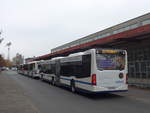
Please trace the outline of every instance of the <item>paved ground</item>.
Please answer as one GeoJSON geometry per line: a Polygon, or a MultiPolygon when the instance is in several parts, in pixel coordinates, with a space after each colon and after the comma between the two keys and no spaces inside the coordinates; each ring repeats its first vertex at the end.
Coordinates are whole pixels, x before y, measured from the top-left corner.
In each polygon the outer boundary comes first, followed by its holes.
{"type": "Polygon", "coordinates": [[[15,72],[9,71],[8,72],[4,72],[0,76],[0,113],[149,113],[150,111],[150,90],[141,89],[133,88],[129,88],[129,92],[125,93],[110,94],[92,95],[88,95],[80,93],[76,94],[71,93],[71,92],[64,88],[55,87],[48,84],[40,81],[41,80],[36,80],[20,75],[16,74],[15,72]]]}
{"type": "Polygon", "coordinates": [[[41,113],[37,109],[32,103],[24,94],[24,92],[20,86],[13,80],[7,75],[5,73],[1,73],[0,76],[0,113],[41,113]]]}

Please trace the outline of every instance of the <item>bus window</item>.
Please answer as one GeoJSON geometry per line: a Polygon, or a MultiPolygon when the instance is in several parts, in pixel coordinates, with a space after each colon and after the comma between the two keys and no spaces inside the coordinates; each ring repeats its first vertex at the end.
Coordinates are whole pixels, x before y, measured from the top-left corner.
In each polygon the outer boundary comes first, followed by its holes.
{"type": "Polygon", "coordinates": [[[83,55],[82,57],[82,61],[71,61],[63,63],[61,63],[61,69],[60,74],[63,76],[75,76],[76,78],[80,78],[89,77],[91,73],[91,55],[83,55]]]}
{"type": "Polygon", "coordinates": [[[98,53],[96,54],[96,58],[97,68],[100,70],[123,70],[125,67],[125,53],[123,52],[119,52],[114,54],[108,53],[98,53]]]}
{"type": "Polygon", "coordinates": [[[47,74],[52,74],[52,72],[53,74],[52,69],[50,64],[42,64],[41,67],[40,72],[47,74]]]}
{"type": "Polygon", "coordinates": [[[68,63],[63,63],[62,65],[61,63],[61,67],[60,74],[63,76],[68,76],[68,77],[73,75],[73,67],[68,63]]]}
{"type": "Polygon", "coordinates": [[[51,64],[51,74],[56,74],[56,68],[55,70],[56,66],[55,64],[51,64]]]}
{"type": "Polygon", "coordinates": [[[82,74],[83,72],[82,77],[90,77],[91,71],[91,55],[89,54],[87,55],[83,55],[82,60],[82,72],[83,70],[82,74]]]}

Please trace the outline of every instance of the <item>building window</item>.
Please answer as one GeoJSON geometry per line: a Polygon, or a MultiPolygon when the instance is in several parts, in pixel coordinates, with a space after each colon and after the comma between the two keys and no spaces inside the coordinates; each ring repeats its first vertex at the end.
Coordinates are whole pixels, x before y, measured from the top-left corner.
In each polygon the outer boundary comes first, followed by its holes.
{"type": "Polygon", "coordinates": [[[150,61],[148,62],[147,63],[147,73],[149,80],[150,78],[150,61]]]}
{"type": "Polygon", "coordinates": [[[143,62],[141,64],[141,76],[142,78],[146,78],[146,64],[147,63],[143,62]]]}

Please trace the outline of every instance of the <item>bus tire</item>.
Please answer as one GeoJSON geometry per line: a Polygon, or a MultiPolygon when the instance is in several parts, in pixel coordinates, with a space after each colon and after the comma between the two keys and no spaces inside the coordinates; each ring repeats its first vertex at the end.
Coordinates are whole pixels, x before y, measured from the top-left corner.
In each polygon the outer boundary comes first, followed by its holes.
{"type": "Polygon", "coordinates": [[[75,83],[76,82],[72,79],[70,84],[71,88],[71,92],[74,93],[76,92],[75,83]]]}
{"type": "Polygon", "coordinates": [[[42,73],[40,78],[42,82],[43,80],[44,82],[43,75],[43,74],[42,73]]]}
{"type": "Polygon", "coordinates": [[[51,82],[53,86],[55,86],[55,82],[54,77],[52,77],[52,81],[51,82]]]}

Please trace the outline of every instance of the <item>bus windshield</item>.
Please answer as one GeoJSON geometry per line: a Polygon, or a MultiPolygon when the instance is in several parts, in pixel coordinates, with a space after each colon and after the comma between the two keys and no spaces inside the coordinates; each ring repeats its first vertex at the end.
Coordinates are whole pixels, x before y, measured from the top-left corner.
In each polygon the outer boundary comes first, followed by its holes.
{"type": "Polygon", "coordinates": [[[97,53],[96,56],[96,61],[98,70],[124,70],[125,66],[125,53],[124,52],[120,52],[118,53],[113,54],[111,53],[97,53]]]}

